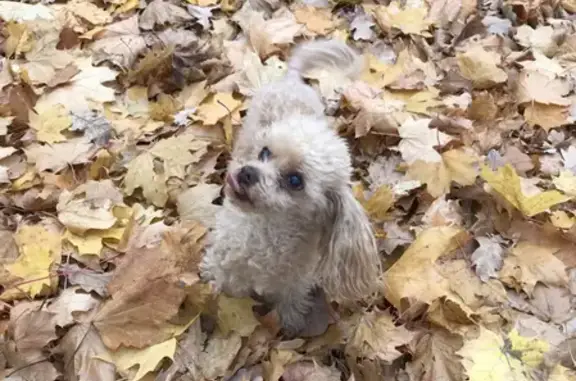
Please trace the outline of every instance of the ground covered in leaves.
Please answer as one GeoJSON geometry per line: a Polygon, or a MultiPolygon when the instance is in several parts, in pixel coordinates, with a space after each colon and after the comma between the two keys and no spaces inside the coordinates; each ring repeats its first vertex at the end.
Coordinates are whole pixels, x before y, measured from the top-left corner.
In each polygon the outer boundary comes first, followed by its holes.
{"type": "Polygon", "coordinates": [[[473,381],[576,380],[576,133],[576,0],[418,0],[369,2],[309,0],[295,2],[223,0],[47,0],[40,3],[0,1],[0,374],[7,381],[98,380],[268,380],[272,381],[409,380],[473,381]],[[372,218],[386,272],[380,293],[350,309],[334,305],[334,323],[324,335],[310,339],[282,340],[273,313],[257,318],[251,310],[255,302],[214,295],[198,279],[197,268],[219,201],[226,160],[254,90],[284,74],[286,58],[297,41],[325,37],[346,40],[366,57],[366,68],[355,82],[324,70],[305,75],[326,101],[326,111],[341,135],[348,138],[354,155],[356,195],[372,218]]]}

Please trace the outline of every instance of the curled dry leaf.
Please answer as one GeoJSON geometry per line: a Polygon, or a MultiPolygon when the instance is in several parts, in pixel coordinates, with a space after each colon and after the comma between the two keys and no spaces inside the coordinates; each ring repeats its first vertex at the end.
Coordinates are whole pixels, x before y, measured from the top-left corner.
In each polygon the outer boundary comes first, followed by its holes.
{"type": "Polygon", "coordinates": [[[98,229],[102,230],[110,228],[116,223],[117,218],[114,214],[114,207],[123,205],[123,198],[121,193],[113,184],[109,179],[102,181],[90,181],[79,186],[71,192],[67,191],[62,192],[57,206],[58,218],[65,226],[74,231],[79,232],[83,232],[89,229],[98,229]]]}

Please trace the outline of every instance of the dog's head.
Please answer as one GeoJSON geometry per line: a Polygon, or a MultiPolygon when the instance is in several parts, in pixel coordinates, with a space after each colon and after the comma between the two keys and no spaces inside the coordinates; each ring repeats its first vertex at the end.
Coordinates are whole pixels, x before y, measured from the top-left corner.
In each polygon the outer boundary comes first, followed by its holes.
{"type": "Polygon", "coordinates": [[[378,280],[380,263],[371,226],[363,208],[355,198],[349,184],[351,172],[351,159],[346,142],[327,126],[325,119],[309,116],[294,116],[274,123],[270,126],[240,132],[228,171],[225,189],[228,200],[247,213],[256,213],[286,220],[287,228],[317,234],[320,240],[322,257],[318,266],[318,274],[326,291],[337,300],[351,300],[361,297],[374,290],[378,280]]]}
{"type": "Polygon", "coordinates": [[[261,128],[252,136],[240,135],[227,173],[225,192],[231,202],[247,212],[262,213],[283,213],[287,217],[294,215],[300,218],[324,212],[329,202],[329,195],[342,189],[348,185],[351,169],[350,158],[346,143],[331,130],[323,119],[305,116],[285,119],[271,126],[261,128]]]}

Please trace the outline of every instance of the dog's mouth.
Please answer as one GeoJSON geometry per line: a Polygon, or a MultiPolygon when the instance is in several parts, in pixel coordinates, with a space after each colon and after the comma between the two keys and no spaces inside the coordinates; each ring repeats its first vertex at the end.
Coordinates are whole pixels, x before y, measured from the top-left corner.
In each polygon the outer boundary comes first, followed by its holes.
{"type": "Polygon", "coordinates": [[[227,187],[225,187],[229,190],[228,194],[241,201],[250,202],[250,198],[245,188],[240,185],[237,181],[234,176],[229,173],[226,176],[226,181],[227,187]]]}

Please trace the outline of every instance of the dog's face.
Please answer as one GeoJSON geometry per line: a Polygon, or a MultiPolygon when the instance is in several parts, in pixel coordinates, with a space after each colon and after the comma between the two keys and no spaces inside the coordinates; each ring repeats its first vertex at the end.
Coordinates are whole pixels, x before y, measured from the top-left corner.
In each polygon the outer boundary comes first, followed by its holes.
{"type": "Polygon", "coordinates": [[[313,117],[288,118],[259,129],[250,137],[248,131],[240,132],[228,171],[225,188],[226,196],[231,202],[245,211],[259,213],[280,212],[299,217],[308,216],[313,217],[314,213],[321,213],[327,208],[329,194],[347,186],[351,170],[350,156],[345,142],[330,129],[324,120],[313,117]]]}

